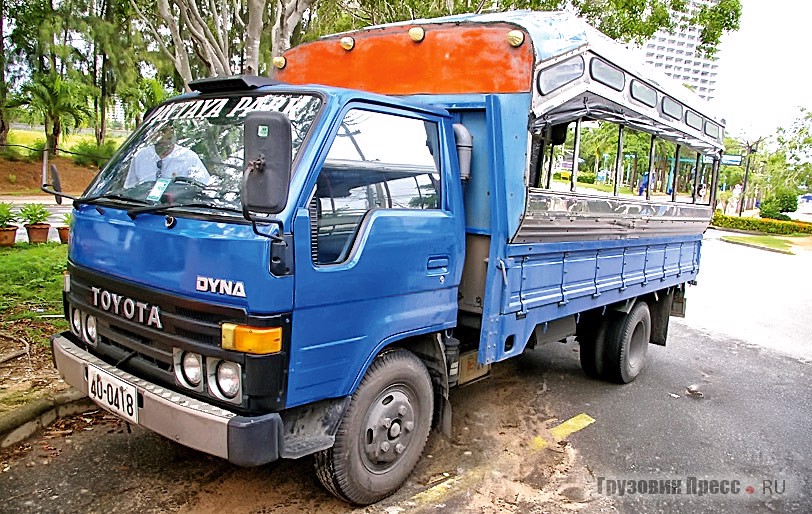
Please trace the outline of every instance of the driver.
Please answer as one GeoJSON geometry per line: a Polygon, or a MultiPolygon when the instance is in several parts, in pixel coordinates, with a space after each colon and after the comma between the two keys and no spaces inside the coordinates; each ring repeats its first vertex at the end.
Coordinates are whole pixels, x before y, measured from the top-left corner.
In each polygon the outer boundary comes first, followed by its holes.
{"type": "Polygon", "coordinates": [[[204,185],[208,185],[211,179],[210,175],[199,157],[194,151],[176,144],[174,128],[169,123],[160,129],[157,141],[152,145],[140,149],[135,155],[131,163],[127,177],[124,184],[124,188],[131,188],[141,183],[154,181],[161,178],[188,177],[204,185]]]}

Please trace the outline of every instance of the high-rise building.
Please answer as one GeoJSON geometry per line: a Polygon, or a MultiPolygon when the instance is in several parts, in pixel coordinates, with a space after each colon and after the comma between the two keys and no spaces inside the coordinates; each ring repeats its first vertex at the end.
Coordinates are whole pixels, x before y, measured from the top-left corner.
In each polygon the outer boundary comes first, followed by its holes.
{"type": "MultiPolygon", "coordinates": [[[[643,49],[645,62],[653,66],[672,78],[689,85],[701,97],[710,101],[714,99],[715,95],[718,67],[718,62],[716,58],[708,58],[700,55],[697,48],[700,42],[700,28],[691,26],[686,28],[677,28],[674,33],[659,31],[644,45],[643,49]]],[[[688,0],[688,17],[703,5],[716,4],[719,0],[688,0]]]]}

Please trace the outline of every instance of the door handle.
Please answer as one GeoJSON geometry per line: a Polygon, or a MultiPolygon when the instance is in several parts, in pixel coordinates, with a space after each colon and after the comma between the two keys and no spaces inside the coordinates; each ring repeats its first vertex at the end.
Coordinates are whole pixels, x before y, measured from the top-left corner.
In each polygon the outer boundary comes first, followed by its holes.
{"type": "Polygon", "coordinates": [[[448,257],[430,257],[427,262],[427,270],[432,274],[443,274],[448,273],[449,259],[448,257]]]}

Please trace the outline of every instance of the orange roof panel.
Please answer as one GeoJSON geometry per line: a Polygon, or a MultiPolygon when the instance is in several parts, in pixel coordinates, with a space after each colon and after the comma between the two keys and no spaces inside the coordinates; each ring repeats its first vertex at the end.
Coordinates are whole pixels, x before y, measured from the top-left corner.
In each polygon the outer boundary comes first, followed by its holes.
{"type": "Polygon", "coordinates": [[[415,42],[409,36],[409,29],[418,25],[400,25],[364,30],[332,36],[296,47],[285,53],[286,63],[285,68],[275,70],[274,78],[294,85],[313,83],[393,95],[424,94],[497,93],[527,92],[531,90],[534,58],[531,39],[527,36],[519,47],[509,45],[507,34],[518,27],[507,23],[485,24],[422,24],[426,36],[421,42],[415,42]],[[341,38],[352,37],[355,43],[351,50],[346,50],[340,45],[341,38]]]}

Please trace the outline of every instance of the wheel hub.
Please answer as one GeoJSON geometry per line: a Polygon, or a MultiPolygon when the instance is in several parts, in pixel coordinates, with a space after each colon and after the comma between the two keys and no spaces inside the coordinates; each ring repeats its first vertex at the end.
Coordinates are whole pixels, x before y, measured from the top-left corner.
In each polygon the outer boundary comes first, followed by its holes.
{"type": "Polygon", "coordinates": [[[365,429],[363,435],[363,452],[370,467],[377,470],[387,468],[396,462],[405,452],[412,440],[412,432],[415,420],[414,408],[408,395],[399,390],[388,390],[381,394],[370,407],[366,418],[365,429]]]}

